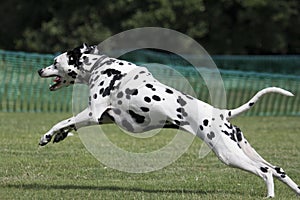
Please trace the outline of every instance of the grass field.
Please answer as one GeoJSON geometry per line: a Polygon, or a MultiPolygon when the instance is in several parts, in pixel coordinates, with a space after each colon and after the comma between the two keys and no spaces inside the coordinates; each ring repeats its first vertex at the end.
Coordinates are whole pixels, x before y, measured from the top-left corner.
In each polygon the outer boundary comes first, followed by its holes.
{"type": "MultiPolygon", "coordinates": [[[[196,139],[186,153],[174,163],[161,170],[149,173],[139,174],[131,174],[108,168],[95,159],[84,147],[77,134],[58,144],[50,144],[42,148],[38,146],[39,138],[55,123],[67,117],[67,114],[30,114],[0,113],[0,199],[141,199],[248,199],[262,199],[266,194],[266,188],[262,179],[237,169],[230,168],[221,163],[213,153],[202,159],[197,158],[202,141],[196,139]]],[[[281,166],[300,185],[300,128],[299,117],[240,117],[233,122],[243,130],[245,136],[262,156],[272,163],[281,166]]],[[[106,128],[111,131],[110,137],[114,142],[121,138],[129,149],[145,148],[145,139],[130,139],[130,137],[114,134],[116,129],[113,125],[106,128]]],[[[296,195],[287,186],[276,180],[275,185],[275,199],[296,199],[296,195]]],[[[149,140],[149,149],[161,144],[164,138],[171,138],[173,131],[165,131],[155,140],[149,140]]]]}

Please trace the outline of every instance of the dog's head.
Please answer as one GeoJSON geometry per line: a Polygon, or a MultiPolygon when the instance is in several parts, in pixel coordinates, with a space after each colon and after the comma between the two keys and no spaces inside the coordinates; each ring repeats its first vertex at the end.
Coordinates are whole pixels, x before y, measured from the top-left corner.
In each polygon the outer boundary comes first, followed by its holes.
{"type": "Polygon", "coordinates": [[[38,71],[39,74],[42,78],[55,77],[53,80],[54,84],[50,85],[49,90],[54,91],[64,86],[68,86],[77,83],[83,83],[85,78],[82,74],[83,69],[81,69],[86,56],[83,56],[83,54],[98,54],[98,50],[96,46],[89,46],[86,44],[84,44],[71,50],[61,54],[54,59],[54,63],[47,67],[43,68],[38,71]]]}

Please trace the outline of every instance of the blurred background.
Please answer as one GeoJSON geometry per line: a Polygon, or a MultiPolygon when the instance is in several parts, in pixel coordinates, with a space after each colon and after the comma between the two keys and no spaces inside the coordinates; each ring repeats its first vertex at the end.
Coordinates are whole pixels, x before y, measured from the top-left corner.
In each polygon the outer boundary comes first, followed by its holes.
{"type": "Polygon", "coordinates": [[[138,27],[153,26],[168,28],[184,33],[198,41],[210,54],[245,54],[300,54],[300,2],[296,0],[217,0],[142,0],[117,0],[113,1],[97,0],[88,0],[84,1],[78,0],[47,0],[43,1],[29,0],[25,1],[19,0],[1,1],[0,5],[0,48],[8,50],[18,50],[45,53],[53,53],[63,51],[86,41],[91,44],[97,44],[110,36],[126,30],[138,27]]]}
{"type": "MultiPolygon", "coordinates": [[[[239,126],[247,138],[263,157],[269,161],[286,169],[289,176],[295,178],[295,183],[300,183],[300,126],[299,122],[300,110],[300,0],[294,0],[0,0],[0,199],[159,199],[259,199],[265,195],[265,186],[262,180],[235,169],[225,168],[212,153],[203,159],[199,159],[199,149],[203,148],[203,143],[196,139],[182,157],[164,169],[146,174],[132,174],[117,171],[101,164],[90,155],[77,134],[58,144],[50,144],[43,148],[38,148],[39,139],[56,123],[74,114],[72,104],[74,92],[72,87],[63,88],[55,92],[49,92],[49,84],[54,80],[40,78],[36,71],[53,63],[53,58],[60,53],[78,46],[84,42],[91,45],[98,44],[116,34],[130,29],[150,26],[166,28],[178,31],[191,37],[204,47],[219,69],[226,93],[226,98],[219,100],[226,103],[226,109],[235,108],[245,103],[257,92],[266,87],[276,86],[291,91],[296,96],[288,97],[277,94],[267,94],[250,110],[231,122],[239,126]]],[[[149,69],[160,81],[211,104],[211,93],[216,91],[208,91],[203,75],[214,80],[211,71],[201,65],[201,75],[188,61],[173,53],[154,49],[142,49],[124,54],[121,58],[141,65],[158,62],[162,68],[149,69]],[[189,94],[191,85],[193,91],[189,94]]],[[[141,138],[126,134],[114,125],[103,125],[106,135],[114,145],[129,152],[140,153],[154,152],[169,145],[175,138],[177,131],[165,130],[148,138],[141,138]]],[[[275,182],[277,199],[295,199],[295,194],[283,185],[275,182]]],[[[87,94],[81,92],[82,100],[79,105],[87,104],[87,94]]],[[[192,59],[199,59],[199,55],[185,55],[192,59]]],[[[110,160],[114,155],[109,153],[105,154],[110,160]]],[[[152,161],[148,166],[154,166],[152,161]]]]}
{"type": "MultiPolygon", "coordinates": [[[[0,1],[0,111],[61,112],[71,111],[71,89],[65,89],[56,93],[49,93],[48,88],[50,80],[41,79],[36,75],[36,70],[51,64],[55,55],[78,46],[84,42],[91,44],[98,44],[113,35],[132,28],[152,26],[167,28],[176,30],[189,36],[201,44],[208,52],[220,70],[224,83],[228,99],[228,108],[236,107],[242,104],[256,92],[264,87],[277,86],[291,91],[297,95],[293,98],[274,96],[265,97],[258,109],[250,110],[249,115],[299,115],[300,111],[300,88],[300,2],[296,0],[191,0],[118,0],[112,1],[96,0],[50,0],[41,1],[31,0],[0,1]]],[[[197,97],[209,103],[210,97],[204,82],[183,59],[169,52],[145,49],[122,56],[122,58],[139,64],[150,63],[159,63],[171,66],[189,81],[196,93],[197,97]]],[[[171,78],[169,84],[175,87],[171,79],[176,81],[175,74],[165,74],[162,70],[162,79],[171,78]]],[[[184,86],[177,86],[178,89],[185,91],[184,86]]]]}

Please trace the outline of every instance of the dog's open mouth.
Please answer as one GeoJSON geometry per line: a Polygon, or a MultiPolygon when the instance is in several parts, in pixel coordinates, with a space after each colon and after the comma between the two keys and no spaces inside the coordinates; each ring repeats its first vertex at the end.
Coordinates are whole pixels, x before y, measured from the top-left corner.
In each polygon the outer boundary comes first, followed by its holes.
{"type": "Polygon", "coordinates": [[[54,84],[50,85],[49,89],[52,91],[53,91],[59,88],[60,87],[62,80],[61,82],[61,77],[57,75],[56,77],[55,75],[55,79],[53,79],[54,84]]]}

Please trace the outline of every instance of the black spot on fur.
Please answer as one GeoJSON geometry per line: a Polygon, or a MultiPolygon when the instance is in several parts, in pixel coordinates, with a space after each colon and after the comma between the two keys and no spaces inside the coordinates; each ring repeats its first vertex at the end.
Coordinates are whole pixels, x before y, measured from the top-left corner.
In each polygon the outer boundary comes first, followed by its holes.
{"type": "Polygon", "coordinates": [[[137,95],[138,94],[138,90],[136,89],[130,89],[128,87],[125,91],[126,94],[129,95],[137,95]]]}
{"type": "Polygon", "coordinates": [[[177,116],[179,119],[183,119],[182,115],[178,114],[177,116]]]}
{"type": "Polygon", "coordinates": [[[67,74],[72,77],[73,79],[77,79],[76,78],[78,74],[74,71],[72,71],[67,74]]]}
{"type": "Polygon", "coordinates": [[[104,88],[102,88],[99,90],[99,94],[102,94],[104,92],[104,88]]]}
{"type": "Polygon", "coordinates": [[[220,115],[221,120],[225,119],[224,118],[223,114],[220,115]]]}
{"type": "Polygon", "coordinates": [[[211,132],[207,134],[207,137],[211,140],[215,137],[215,133],[211,131],[211,132]]]}
{"type": "Polygon", "coordinates": [[[238,142],[241,142],[243,138],[242,139],[242,135],[240,131],[237,131],[236,135],[238,142]]]}
{"type": "Polygon", "coordinates": [[[146,87],[151,88],[153,88],[153,85],[151,84],[146,84],[146,87]]]}
{"type": "Polygon", "coordinates": [[[221,130],[221,132],[225,133],[227,136],[231,135],[227,132],[228,131],[221,130]]]}
{"type": "Polygon", "coordinates": [[[122,101],[120,99],[117,103],[119,104],[117,105],[121,105],[122,103],[122,101]]]}
{"type": "Polygon", "coordinates": [[[186,101],[181,98],[183,97],[179,96],[177,100],[177,104],[178,102],[181,106],[185,106],[186,105],[186,101]]]}
{"type": "Polygon", "coordinates": [[[97,94],[95,93],[93,96],[94,100],[95,99],[97,98],[97,94]]]}
{"type": "Polygon", "coordinates": [[[105,81],[101,81],[99,85],[99,86],[103,86],[104,82],[105,81]]]}
{"type": "Polygon", "coordinates": [[[119,115],[121,114],[121,110],[117,108],[116,108],[112,110],[114,111],[113,112],[118,115],[119,115]]]}
{"type": "Polygon", "coordinates": [[[186,117],[188,114],[186,113],[184,108],[179,108],[175,110],[180,113],[184,116],[186,117]]]}
{"type": "Polygon", "coordinates": [[[203,130],[203,126],[201,124],[199,127],[202,132],[203,130]]]}
{"type": "Polygon", "coordinates": [[[138,94],[138,90],[136,88],[132,94],[133,95],[137,95],[138,94]]]}
{"type": "Polygon", "coordinates": [[[45,136],[47,139],[51,139],[53,137],[51,135],[47,135],[45,136]]]}
{"type": "Polygon", "coordinates": [[[134,80],[138,79],[139,75],[136,75],[134,78],[134,80]]]}
{"type": "Polygon", "coordinates": [[[281,178],[285,178],[286,176],[287,175],[283,174],[282,173],[281,178]]]}
{"type": "Polygon", "coordinates": [[[89,114],[90,118],[92,116],[92,112],[90,112],[89,114]]]}
{"type": "Polygon", "coordinates": [[[250,107],[254,105],[254,103],[252,102],[250,103],[249,104],[250,107]]]}
{"type": "Polygon", "coordinates": [[[285,172],[280,170],[283,170],[279,167],[276,167],[274,168],[278,174],[285,174],[285,172]]]}
{"type": "Polygon", "coordinates": [[[105,74],[109,77],[113,75],[121,74],[121,71],[113,69],[107,69],[103,71],[102,70],[101,74],[105,74]]]}
{"type": "Polygon", "coordinates": [[[149,108],[145,107],[140,107],[140,109],[144,112],[149,112],[149,108]]]}
{"type": "Polygon", "coordinates": [[[111,91],[115,89],[115,83],[116,81],[121,79],[123,76],[120,71],[113,69],[107,69],[104,71],[100,73],[105,74],[109,77],[113,75],[113,77],[109,84],[109,86],[105,88],[103,93],[102,94],[103,97],[108,96],[109,96],[111,91]]]}
{"type": "Polygon", "coordinates": [[[133,119],[138,123],[140,123],[138,124],[144,123],[145,119],[145,117],[134,112],[135,111],[129,110],[128,112],[133,119]]]}
{"type": "Polygon", "coordinates": [[[148,97],[144,97],[144,100],[148,103],[152,102],[150,101],[152,100],[148,97]]]}
{"type": "Polygon", "coordinates": [[[161,98],[158,96],[157,95],[153,95],[152,98],[153,100],[157,101],[161,101],[161,98]]]}
{"type": "Polygon", "coordinates": [[[269,172],[268,171],[268,167],[261,167],[260,170],[265,173],[269,172]]]}
{"type": "Polygon", "coordinates": [[[182,109],[184,108],[177,108],[176,111],[180,113],[182,113],[182,109]]]}
{"type": "Polygon", "coordinates": [[[117,98],[122,98],[123,96],[123,92],[121,91],[117,94],[117,98]]]}
{"type": "Polygon", "coordinates": [[[209,121],[206,119],[204,121],[203,119],[203,124],[204,126],[208,126],[209,121]]]}
{"type": "Polygon", "coordinates": [[[167,88],[166,89],[166,93],[173,94],[173,91],[167,88]]]}
{"type": "Polygon", "coordinates": [[[231,114],[231,111],[229,111],[228,115],[230,118],[231,114]]]}
{"type": "Polygon", "coordinates": [[[228,129],[232,129],[233,127],[231,124],[229,125],[225,123],[224,124],[228,129]]]}

